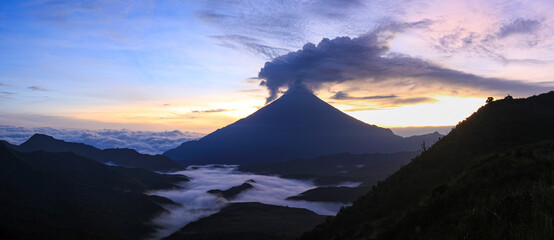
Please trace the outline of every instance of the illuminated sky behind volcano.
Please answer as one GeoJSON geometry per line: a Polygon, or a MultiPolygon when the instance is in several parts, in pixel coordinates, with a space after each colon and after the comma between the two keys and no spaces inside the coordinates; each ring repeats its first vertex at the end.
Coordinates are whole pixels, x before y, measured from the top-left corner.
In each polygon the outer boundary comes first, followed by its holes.
{"type": "Polygon", "coordinates": [[[304,1],[112,1],[105,0],[71,1],[1,1],[0,9],[0,123],[22,126],[41,126],[87,128],[124,128],[148,130],[168,130],[177,129],[207,133],[248,115],[264,105],[271,92],[278,96],[291,82],[302,81],[324,100],[338,108],[366,122],[388,127],[401,126],[438,126],[455,124],[483,105],[486,97],[522,97],[554,90],[554,2],[548,1],[347,1],[340,0],[304,1]]]}

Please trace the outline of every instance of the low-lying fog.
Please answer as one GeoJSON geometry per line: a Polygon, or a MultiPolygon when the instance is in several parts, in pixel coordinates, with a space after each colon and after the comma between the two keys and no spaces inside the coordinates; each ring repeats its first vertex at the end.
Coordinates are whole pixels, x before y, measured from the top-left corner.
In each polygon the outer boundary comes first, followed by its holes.
{"type": "MultiPolygon", "coordinates": [[[[160,230],[151,238],[159,239],[167,236],[189,223],[203,217],[211,215],[217,212],[229,202],[258,202],[275,205],[303,208],[311,210],[321,215],[335,215],[339,210],[341,206],[346,206],[342,203],[330,203],[284,200],[288,197],[296,195],[305,191],[316,187],[312,182],[280,178],[276,176],[267,176],[241,172],[236,170],[236,166],[227,165],[223,166],[219,165],[209,165],[205,166],[192,166],[181,172],[176,172],[176,174],[184,174],[192,180],[182,184],[183,189],[173,190],[161,190],[151,192],[147,194],[163,196],[183,205],[180,207],[166,207],[170,212],[162,214],[153,220],[152,222],[165,228],[160,230]],[[255,182],[251,184],[255,187],[239,194],[235,199],[228,201],[215,195],[207,193],[208,190],[215,189],[225,190],[232,187],[240,185],[251,178],[255,182]]],[[[355,183],[347,183],[342,186],[353,186],[358,185],[355,183]]]]}

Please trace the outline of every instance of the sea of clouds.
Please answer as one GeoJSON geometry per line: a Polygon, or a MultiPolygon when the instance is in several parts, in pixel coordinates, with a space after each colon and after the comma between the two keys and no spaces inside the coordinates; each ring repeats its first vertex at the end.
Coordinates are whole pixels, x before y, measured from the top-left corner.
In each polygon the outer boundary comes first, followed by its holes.
{"type": "Polygon", "coordinates": [[[55,138],[70,142],[77,142],[91,145],[100,149],[113,148],[129,148],[134,149],[141,153],[152,154],[160,154],[179,145],[184,142],[201,138],[204,134],[192,132],[182,132],[177,130],[160,132],[146,131],[134,131],[126,129],[106,129],[98,130],[76,129],[59,129],[47,127],[27,128],[4,125],[0,125],[0,139],[8,141],[10,143],[18,145],[30,138],[33,134],[38,133],[49,135],[55,138]]]}
{"type": "Polygon", "coordinates": [[[298,201],[286,200],[286,198],[316,187],[313,182],[281,178],[277,176],[268,176],[242,172],[235,170],[237,166],[227,165],[207,165],[203,166],[190,166],[184,171],[176,172],[176,174],[183,174],[191,178],[190,182],[182,183],[182,189],[152,191],[147,194],[163,196],[183,205],[181,206],[166,206],[169,212],[164,213],[152,220],[152,223],[162,227],[151,239],[160,239],[169,235],[191,222],[216,213],[227,204],[233,202],[260,202],[266,204],[303,208],[308,209],[322,215],[336,215],[342,206],[348,205],[343,203],[298,201]],[[207,193],[208,190],[216,189],[225,190],[242,184],[249,179],[254,180],[254,188],[244,191],[234,199],[229,201],[215,195],[207,193]]]}

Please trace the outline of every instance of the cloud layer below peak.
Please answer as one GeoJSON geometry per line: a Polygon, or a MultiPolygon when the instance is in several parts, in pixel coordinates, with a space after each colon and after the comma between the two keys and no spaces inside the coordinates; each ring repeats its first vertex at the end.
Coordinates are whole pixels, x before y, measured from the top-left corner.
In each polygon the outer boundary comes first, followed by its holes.
{"type": "Polygon", "coordinates": [[[203,136],[203,134],[191,132],[182,132],[177,130],[161,132],[143,131],[133,131],[125,129],[116,130],[112,129],[95,130],[77,129],[58,129],[46,127],[34,128],[17,127],[4,125],[0,125],[0,139],[10,143],[19,145],[28,139],[34,134],[39,133],[49,135],[55,138],[66,141],[84,143],[101,149],[112,148],[129,148],[134,149],[141,153],[152,154],[160,154],[170,149],[177,147],[183,142],[197,139],[203,136]]]}

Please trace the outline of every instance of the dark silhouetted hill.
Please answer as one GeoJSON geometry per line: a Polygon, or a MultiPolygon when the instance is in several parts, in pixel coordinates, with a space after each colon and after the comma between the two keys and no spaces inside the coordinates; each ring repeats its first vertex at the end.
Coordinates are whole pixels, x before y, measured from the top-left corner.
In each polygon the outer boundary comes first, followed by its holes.
{"type": "Polygon", "coordinates": [[[191,223],[187,225],[180,230],[165,239],[172,240],[178,240],[182,239],[191,240],[258,240],[262,239],[267,240],[280,240],[293,239],[297,236],[325,220],[327,216],[322,216],[306,209],[277,206],[251,202],[246,203],[233,203],[224,208],[218,213],[191,223]]]}
{"type": "Polygon", "coordinates": [[[238,186],[235,186],[225,190],[214,189],[207,191],[208,193],[217,195],[222,197],[228,200],[231,200],[243,192],[250,189],[254,188],[254,187],[251,183],[255,182],[253,180],[249,180],[238,186]]]}
{"type": "Polygon", "coordinates": [[[15,149],[19,146],[10,143],[4,140],[0,140],[0,144],[2,144],[7,147],[11,149],[15,149]]]}
{"type": "Polygon", "coordinates": [[[459,123],[450,133],[377,186],[370,192],[354,202],[353,206],[340,211],[336,217],[306,234],[300,239],[551,239],[554,234],[554,192],[552,188],[554,181],[554,91],[525,99],[505,99],[487,104],[465,120],[459,123]]]}
{"type": "Polygon", "coordinates": [[[185,170],[180,165],[165,156],[159,155],[155,155],[141,154],[132,149],[109,149],[101,150],[89,145],[78,143],[66,142],[62,140],[59,140],[47,135],[39,134],[35,134],[25,142],[15,148],[17,151],[26,152],[40,151],[55,152],[72,152],[78,155],[104,163],[109,163],[125,167],[141,168],[153,171],[169,172],[181,170],[185,170]]]}
{"type": "Polygon", "coordinates": [[[294,196],[288,197],[287,200],[300,200],[304,201],[325,202],[332,202],[351,203],[361,196],[366,194],[370,189],[369,187],[318,187],[306,191],[294,196]]]}
{"type": "Polygon", "coordinates": [[[425,140],[429,146],[437,139],[431,140],[435,134],[410,138],[405,138],[395,135],[391,130],[364,123],[342,112],[323,101],[307,90],[297,87],[291,89],[278,99],[247,117],[214,132],[196,141],[185,142],[177,148],[168,151],[163,154],[184,165],[217,163],[230,164],[243,164],[291,160],[295,158],[310,158],[325,155],[347,152],[359,154],[363,153],[413,151],[420,149],[421,142],[425,140]]]}
{"type": "Polygon", "coordinates": [[[160,205],[165,204],[175,204],[170,200],[162,197],[145,195],[145,191],[162,188],[175,188],[177,182],[189,180],[184,176],[158,174],[142,169],[136,169],[108,166],[72,153],[52,153],[40,151],[28,153],[19,153],[7,148],[4,144],[0,144],[1,183],[0,188],[2,195],[0,199],[0,239],[133,239],[144,238],[154,231],[155,226],[145,224],[157,215],[165,211],[160,205]]]}

